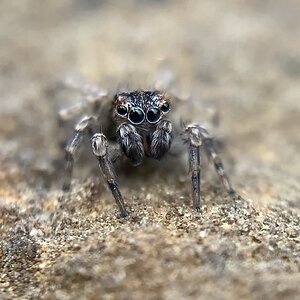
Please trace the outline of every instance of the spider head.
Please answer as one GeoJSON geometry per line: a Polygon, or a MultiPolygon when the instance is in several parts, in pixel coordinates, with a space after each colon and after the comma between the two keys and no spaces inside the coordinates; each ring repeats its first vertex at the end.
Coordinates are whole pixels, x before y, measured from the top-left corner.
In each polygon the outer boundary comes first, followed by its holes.
{"type": "Polygon", "coordinates": [[[124,92],[120,93],[115,96],[114,109],[116,116],[127,121],[136,126],[141,125],[154,125],[158,123],[163,117],[166,114],[170,111],[170,104],[161,92],[157,91],[134,91],[132,92],[124,92]]]}

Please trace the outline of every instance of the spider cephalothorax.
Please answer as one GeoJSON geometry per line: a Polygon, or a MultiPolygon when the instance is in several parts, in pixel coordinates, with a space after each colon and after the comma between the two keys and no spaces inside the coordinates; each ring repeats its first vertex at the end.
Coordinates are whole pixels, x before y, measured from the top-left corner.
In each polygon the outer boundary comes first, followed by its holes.
{"type": "Polygon", "coordinates": [[[120,93],[115,96],[115,114],[122,119],[127,119],[131,124],[136,125],[142,125],[146,126],[153,125],[157,124],[170,109],[170,105],[162,92],[156,91],[134,91],[132,92],[124,92],[120,93]]]}
{"type": "MultiPolygon", "coordinates": [[[[197,124],[188,124],[182,131],[177,124],[168,120],[167,115],[171,108],[169,99],[161,91],[148,91],[140,90],[128,92],[121,92],[112,97],[94,89],[94,98],[89,97],[86,106],[92,102],[96,109],[93,116],[84,116],[76,125],[74,134],[67,144],[66,149],[66,174],[63,189],[69,191],[74,161],[74,154],[79,147],[85,133],[90,135],[93,152],[99,162],[99,166],[120,210],[122,217],[128,214],[116,180],[113,162],[123,156],[127,157],[133,165],[140,165],[146,156],[158,160],[167,155],[172,146],[173,136],[177,135],[183,144],[187,144],[187,148],[189,155],[189,164],[191,175],[193,202],[195,210],[200,210],[200,173],[201,169],[200,150],[203,149],[209,159],[213,163],[226,191],[231,195],[235,193],[225,172],[221,160],[215,151],[212,138],[204,127],[197,124]],[[101,128],[101,132],[94,134],[95,130],[101,128]]],[[[61,120],[72,114],[72,108],[60,114],[61,120]]],[[[173,154],[180,154],[180,151],[172,147],[173,154]]]]}

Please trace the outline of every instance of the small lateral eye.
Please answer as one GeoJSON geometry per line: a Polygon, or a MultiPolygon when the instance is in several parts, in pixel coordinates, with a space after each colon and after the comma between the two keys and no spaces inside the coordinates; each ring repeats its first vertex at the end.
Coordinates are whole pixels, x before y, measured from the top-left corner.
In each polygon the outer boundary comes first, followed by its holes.
{"type": "Polygon", "coordinates": [[[144,121],[145,115],[142,109],[138,108],[132,108],[130,111],[129,116],[129,120],[130,120],[132,124],[136,124],[136,125],[140,124],[144,121]]]}
{"type": "Polygon", "coordinates": [[[126,116],[127,114],[127,107],[123,105],[121,105],[117,107],[117,113],[121,116],[126,116]]]}
{"type": "Polygon", "coordinates": [[[147,113],[147,119],[149,123],[155,123],[160,119],[161,115],[161,113],[159,109],[154,107],[153,107],[149,109],[147,113]]]}
{"type": "Polygon", "coordinates": [[[166,113],[167,112],[170,110],[170,106],[168,102],[164,102],[160,108],[161,108],[162,112],[166,113]]]}

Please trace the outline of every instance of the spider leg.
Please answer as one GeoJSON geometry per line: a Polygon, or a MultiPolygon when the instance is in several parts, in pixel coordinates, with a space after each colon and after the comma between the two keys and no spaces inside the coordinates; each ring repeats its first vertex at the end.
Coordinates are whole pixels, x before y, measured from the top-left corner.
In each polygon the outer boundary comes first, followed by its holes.
{"type": "Polygon", "coordinates": [[[104,92],[104,90],[103,90],[97,86],[97,85],[87,81],[79,75],[77,74],[68,73],[70,74],[67,74],[61,78],[60,83],[63,87],[79,91],[80,92],[87,95],[92,94],[99,94],[104,92]]]}
{"type": "MultiPolygon", "coordinates": [[[[91,115],[101,115],[101,109],[106,106],[110,106],[106,104],[108,104],[110,99],[106,92],[102,90],[94,88],[95,89],[88,89],[87,85],[82,84],[78,83],[78,90],[79,86],[83,94],[79,100],[69,107],[60,109],[58,113],[57,120],[58,125],[60,129],[66,127],[69,123],[69,121],[79,117],[84,114],[91,115]]],[[[58,139],[60,147],[63,148],[65,144],[65,135],[60,135],[58,139]]],[[[72,87],[72,84],[64,83],[67,85],[72,87]]],[[[62,129],[60,132],[64,132],[62,129]]]]}
{"type": "Polygon", "coordinates": [[[65,174],[64,178],[63,189],[64,191],[68,191],[70,188],[71,181],[73,170],[74,161],[74,157],[76,152],[79,148],[82,142],[83,137],[86,133],[87,134],[91,136],[93,135],[93,131],[92,127],[96,122],[96,118],[92,116],[89,117],[85,116],[75,125],[75,131],[72,137],[71,138],[68,142],[66,147],[65,148],[65,174]]]}
{"type": "Polygon", "coordinates": [[[199,127],[201,135],[203,139],[203,144],[206,154],[208,158],[213,164],[218,175],[225,189],[228,193],[231,196],[235,195],[235,192],[226,173],[221,159],[218,155],[216,151],[214,146],[214,142],[213,138],[209,135],[208,131],[203,127],[199,127]]]}
{"type": "Polygon", "coordinates": [[[229,178],[225,172],[223,164],[220,157],[218,156],[214,147],[214,143],[212,138],[204,127],[195,124],[187,126],[185,131],[188,133],[188,139],[190,144],[189,155],[190,170],[192,173],[192,178],[193,196],[194,206],[198,211],[200,208],[200,172],[201,168],[200,151],[200,147],[203,146],[205,151],[208,158],[213,164],[218,175],[225,189],[230,196],[234,196],[235,192],[231,185],[229,178]]]}
{"type": "Polygon", "coordinates": [[[119,190],[114,169],[112,162],[108,154],[108,143],[107,139],[103,133],[97,133],[93,135],[91,142],[94,154],[97,158],[99,163],[99,167],[102,172],[105,179],[113,195],[121,213],[122,218],[128,215],[123,198],[119,190]]]}
{"type": "Polygon", "coordinates": [[[86,107],[86,106],[83,100],[81,98],[81,100],[77,102],[73,105],[67,108],[60,109],[58,113],[58,124],[59,126],[63,126],[65,122],[66,122],[83,113],[83,112],[86,107]]]}
{"type": "Polygon", "coordinates": [[[83,113],[87,108],[91,107],[94,112],[103,100],[108,98],[106,92],[101,90],[99,90],[89,94],[85,95],[76,103],[70,107],[61,109],[58,113],[58,124],[61,126],[68,121],[77,116],[83,113]]]}
{"type": "Polygon", "coordinates": [[[192,186],[193,200],[193,204],[194,208],[198,211],[200,211],[201,204],[200,201],[200,193],[201,167],[201,163],[200,148],[202,144],[202,140],[197,127],[187,126],[189,127],[186,127],[185,131],[188,135],[189,149],[189,170],[191,173],[192,186]]]}

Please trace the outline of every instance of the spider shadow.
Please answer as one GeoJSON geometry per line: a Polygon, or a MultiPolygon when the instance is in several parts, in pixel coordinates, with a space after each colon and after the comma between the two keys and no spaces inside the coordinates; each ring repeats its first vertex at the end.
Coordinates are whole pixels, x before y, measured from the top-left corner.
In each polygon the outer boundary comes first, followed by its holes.
{"type": "Polygon", "coordinates": [[[121,181],[133,186],[140,185],[138,186],[144,185],[145,187],[158,184],[173,184],[179,181],[179,177],[181,177],[185,175],[188,176],[188,171],[187,164],[182,157],[176,157],[168,156],[159,161],[148,158],[145,158],[142,164],[138,166],[133,166],[129,160],[125,160],[116,164],[116,172],[121,181]]]}

